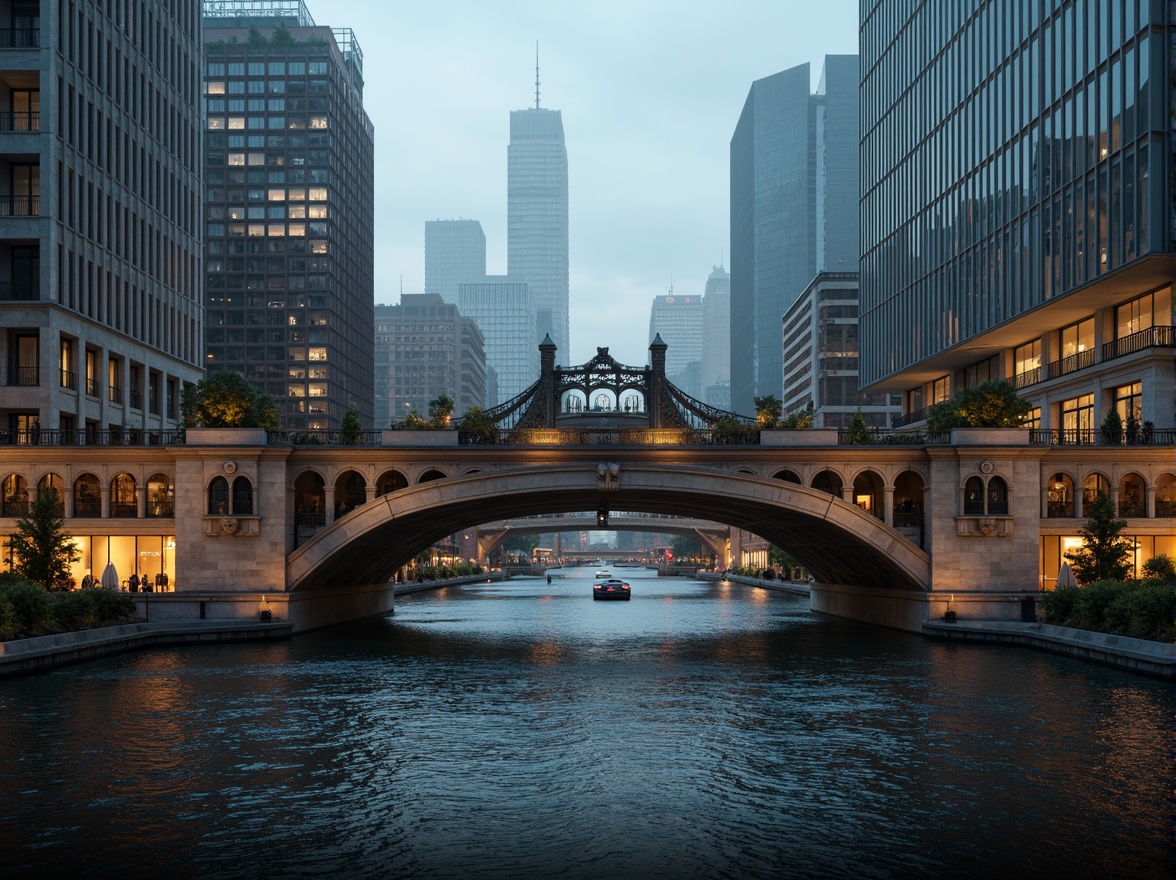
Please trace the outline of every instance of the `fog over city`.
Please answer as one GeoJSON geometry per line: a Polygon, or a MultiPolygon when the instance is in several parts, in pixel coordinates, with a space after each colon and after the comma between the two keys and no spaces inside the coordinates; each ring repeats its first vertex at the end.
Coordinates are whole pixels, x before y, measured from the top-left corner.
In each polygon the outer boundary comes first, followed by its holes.
{"type": "Polygon", "coordinates": [[[365,107],[376,128],[376,303],[396,303],[401,292],[424,290],[424,224],[427,219],[478,219],[486,233],[488,273],[506,273],[507,149],[510,111],[535,105],[535,43],[539,42],[540,106],[562,111],[569,165],[571,353],[559,352],[560,363],[583,363],[603,344],[623,363],[645,363],[650,302],[673,284],[675,293],[700,295],[713,265],[729,262],[729,143],[752,81],[808,61],[815,85],[825,54],[857,54],[857,1],[843,0],[814,4],[793,0],[710,2],[706,0],[652,0],[580,3],[462,0],[354,0],[345,4],[308,0],[318,23],[353,29],[364,53],[365,107]]]}

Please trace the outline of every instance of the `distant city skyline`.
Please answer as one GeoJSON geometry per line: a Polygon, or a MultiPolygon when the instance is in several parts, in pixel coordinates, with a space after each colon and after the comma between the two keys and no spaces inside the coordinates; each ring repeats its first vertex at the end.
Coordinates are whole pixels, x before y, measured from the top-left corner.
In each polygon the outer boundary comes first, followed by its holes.
{"type": "Polygon", "coordinates": [[[558,352],[559,363],[584,363],[603,345],[624,363],[645,363],[648,304],[672,285],[679,294],[702,295],[713,265],[729,263],[728,192],[729,140],[752,81],[808,61],[816,74],[824,55],[857,52],[857,2],[838,0],[817,7],[791,2],[664,2],[571,4],[439,2],[353,0],[342,14],[323,0],[306,0],[313,14],[353,28],[365,47],[366,107],[376,127],[376,303],[396,303],[400,293],[424,291],[423,222],[439,218],[474,218],[484,227],[489,274],[506,274],[506,165],[510,112],[534,106],[535,42],[539,42],[541,106],[562,111],[569,166],[570,351],[558,352]]]}

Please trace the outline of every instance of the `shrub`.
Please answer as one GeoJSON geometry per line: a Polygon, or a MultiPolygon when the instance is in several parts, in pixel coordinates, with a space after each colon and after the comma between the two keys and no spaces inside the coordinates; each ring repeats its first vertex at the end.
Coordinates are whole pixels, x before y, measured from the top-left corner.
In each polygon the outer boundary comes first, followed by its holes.
{"type": "Polygon", "coordinates": [[[1096,631],[1103,631],[1107,609],[1123,591],[1124,585],[1121,581],[1109,579],[1097,581],[1081,588],[1074,607],[1074,621],[1078,627],[1096,631]]]}
{"type": "Polygon", "coordinates": [[[55,631],[55,622],[49,594],[42,588],[23,581],[10,581],[0,585],[0,604],[11,610],[5,616],[11,620],[8,638],[47,634],[55,631]]]}
{"type": "Polygon", "coordinates": [[[1063,625],[1072,619],[1080,590],[1078,587],[1060,587],[1054,590],[1046,592],[1042,598],[1042,606],[1045,613],[1047,624],[1063,625]]]}
{"type": "Polygon", "coordinates": [[[1135,637],[1152,639],[1170,636],[1173,632],[1173,621],[1176,616],[1176,590],[1160,580],[1138,581],[1136,587],[1124,596],[1123,600],[1127,634],[1135,637]]]}
{"type": "Polygon", "coordinates": [[[1143,572],[1150,579],[1169,581],[1176,579],[1176,563],[1168,555],[1160,554],[1146,561],[1142,567],[1143,572]]]}

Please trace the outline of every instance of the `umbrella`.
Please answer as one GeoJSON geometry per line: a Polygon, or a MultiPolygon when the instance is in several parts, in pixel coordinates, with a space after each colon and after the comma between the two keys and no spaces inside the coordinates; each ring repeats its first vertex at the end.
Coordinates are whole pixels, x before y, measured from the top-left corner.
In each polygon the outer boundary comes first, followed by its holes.
{"type": "Polygon", "coordinates": [[[1068,562],[1063,562],[1060,567],[1056,580],[1056,588],[1072,587],[1076,587],[1077,583],[1068,562]]]}
{"type": "Polygon", "coordinates": [[[119,580],[116,568],[112,562],[108,562],[101,576],[101,586],[105,588],[118,590],[119,586],[119,580]]]}

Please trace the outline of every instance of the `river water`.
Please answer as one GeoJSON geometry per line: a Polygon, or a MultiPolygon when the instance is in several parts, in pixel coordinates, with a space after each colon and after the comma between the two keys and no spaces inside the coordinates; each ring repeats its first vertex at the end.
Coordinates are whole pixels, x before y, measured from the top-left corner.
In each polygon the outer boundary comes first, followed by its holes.
{"type": "Polygon", "coordinates": [[[438,590],[399,598],[396,613],[269,644],[164,649],[126,655],[0,683],[0,876],[562,878],[1171,877],[1173,687],[1160,681],[1021,649],[956,645],[811,614],[804,599],[743,586],[653,576],[652,572],[618,569],[634,586],[631,602],[592,602],[590,569],[571,569],[550,586],[535,578],[438,590]]]}

